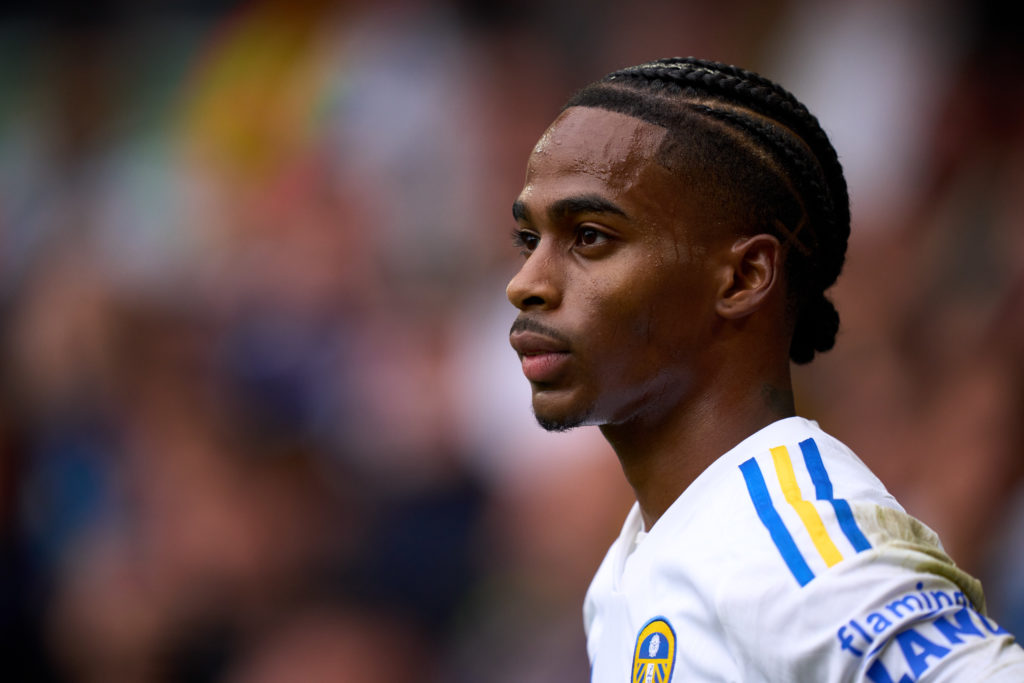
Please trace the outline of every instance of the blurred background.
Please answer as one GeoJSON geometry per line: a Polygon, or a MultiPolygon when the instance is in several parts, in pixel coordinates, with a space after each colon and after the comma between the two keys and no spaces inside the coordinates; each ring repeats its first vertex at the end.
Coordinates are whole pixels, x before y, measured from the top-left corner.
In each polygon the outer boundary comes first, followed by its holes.
{"type": "Polygon", "coordinates": [[[693,54],[747,66],[784,83],[820,117],[847,170],[855,219],[847,267],[833,293],[844,322],[836,349],[797,371],[799,409],[852,446],[912,513],[940,532],[953,559],[985,581],[991,615],[1016,634],[1024,627],[1024,459],[1024,46],[1003,2],[892,0],[567,1],[387,0],[369,2],[41,0],[6,3],[0,14],[0,642],[4,680],[90,682],[587,681],[581,613],[584,589],[633,500],[613,455],[595,430],[546,435],[532,422],[528,388],[506,339],[514,313],[503,288],[518,266],[510,212],[531,146],[573,90],[615,68],[656,57],[693,54]]]}

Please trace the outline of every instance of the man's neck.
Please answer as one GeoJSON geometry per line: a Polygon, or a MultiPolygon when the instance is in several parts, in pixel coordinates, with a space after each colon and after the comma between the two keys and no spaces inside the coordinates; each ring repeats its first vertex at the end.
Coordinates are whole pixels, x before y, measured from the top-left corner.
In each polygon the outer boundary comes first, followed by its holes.
{"type": "Polygon", "coordinates": [[[602,433],[618,455],[626,477],[636,494],[646,529],[650,529],[673,502],[711,463],[747,437],[775,421],[795,414],[788,373],[784,379],[754,387],[747,385],[737,392],[721,392],[695,400],[660,420],[638,418],[628,423],[601,426],[602,433]]]}

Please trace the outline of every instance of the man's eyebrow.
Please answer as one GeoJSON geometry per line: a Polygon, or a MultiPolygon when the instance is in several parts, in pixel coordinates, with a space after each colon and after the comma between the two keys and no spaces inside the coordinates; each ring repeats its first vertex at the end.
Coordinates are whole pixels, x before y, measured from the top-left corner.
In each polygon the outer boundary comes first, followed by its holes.
{"type": "MultiPolygon", "coordinates": [[[[620,207],[602,196],[594,194],[585,194],[558,199],[548,209],[548,214],[553,217],[562,217],[584,213],[607,214],[612,214],[627,218],[626,212],[620,207]]],[[[528,213],[525,203],[517,199],[513,204],[512,210],[513,216],[517,221],[528,221],[528,213]]]]}
{"type": "Polygon", "coordinates": [[[517,221],[528,221],[528,214],[525,203],[521,200],[516,199],[513,204],[512,209],[513,218],[517,221]]]}
{"type": "Polygon", "coordinates": [[[584,213],[613,214],[623,217],[627,217],[625,211],[617,205],[602,196],[594,194],[585,194],[561,199],[553,203],[549,208],[549,214],[553,216],[564,216],[584,213]]]}

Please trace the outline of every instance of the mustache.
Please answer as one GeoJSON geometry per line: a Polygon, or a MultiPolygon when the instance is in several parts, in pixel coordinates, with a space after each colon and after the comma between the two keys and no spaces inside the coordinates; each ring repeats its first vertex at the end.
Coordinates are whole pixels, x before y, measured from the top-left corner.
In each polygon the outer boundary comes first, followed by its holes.
{"type": "Polygon", "coordinates": [[[510,330],[510,335],[518,332],[532,332],[546,336],[557,342],[566,346],[570,346],[570,340],[564,335],[558,331],[531,318],[519,316],[513,323],[510,330]]]}

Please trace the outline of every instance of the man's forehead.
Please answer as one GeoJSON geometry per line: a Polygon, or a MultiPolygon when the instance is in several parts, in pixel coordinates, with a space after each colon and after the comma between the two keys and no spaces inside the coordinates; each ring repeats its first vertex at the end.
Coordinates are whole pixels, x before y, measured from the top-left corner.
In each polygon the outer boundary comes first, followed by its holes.
{"type": "Polygon", "coordinates": [[[695,208],[686,187],[680,186],[680,176],[662,163],[662,148],[670,135],[666,128],[629,115],[597,108],[573,107],[564,111],[549,128],[536,146],[528,164],[525,184],[514,208],[517,218],[536,219],[542,213],[548,215],[563,207],[570,210],[584,204],[576,200],[599,198],[615,207],[615,212],[604,208],[597,212],[590,204],[584,213],[616,213],[639,225],[658,225],[666,229],[677,222],[680,216],[690,216],[695,208]]]}
{"type": "Polygon", "coordinates": [[[667,132],[664,128],[629,115],[597,108],[585,107],[571,107],[563,112],[542,135],[531,154],[528,171],[552,162],[564,166],[566,170],[615,172],[619,167],[645,163],[653,158],[667,132]]]}

